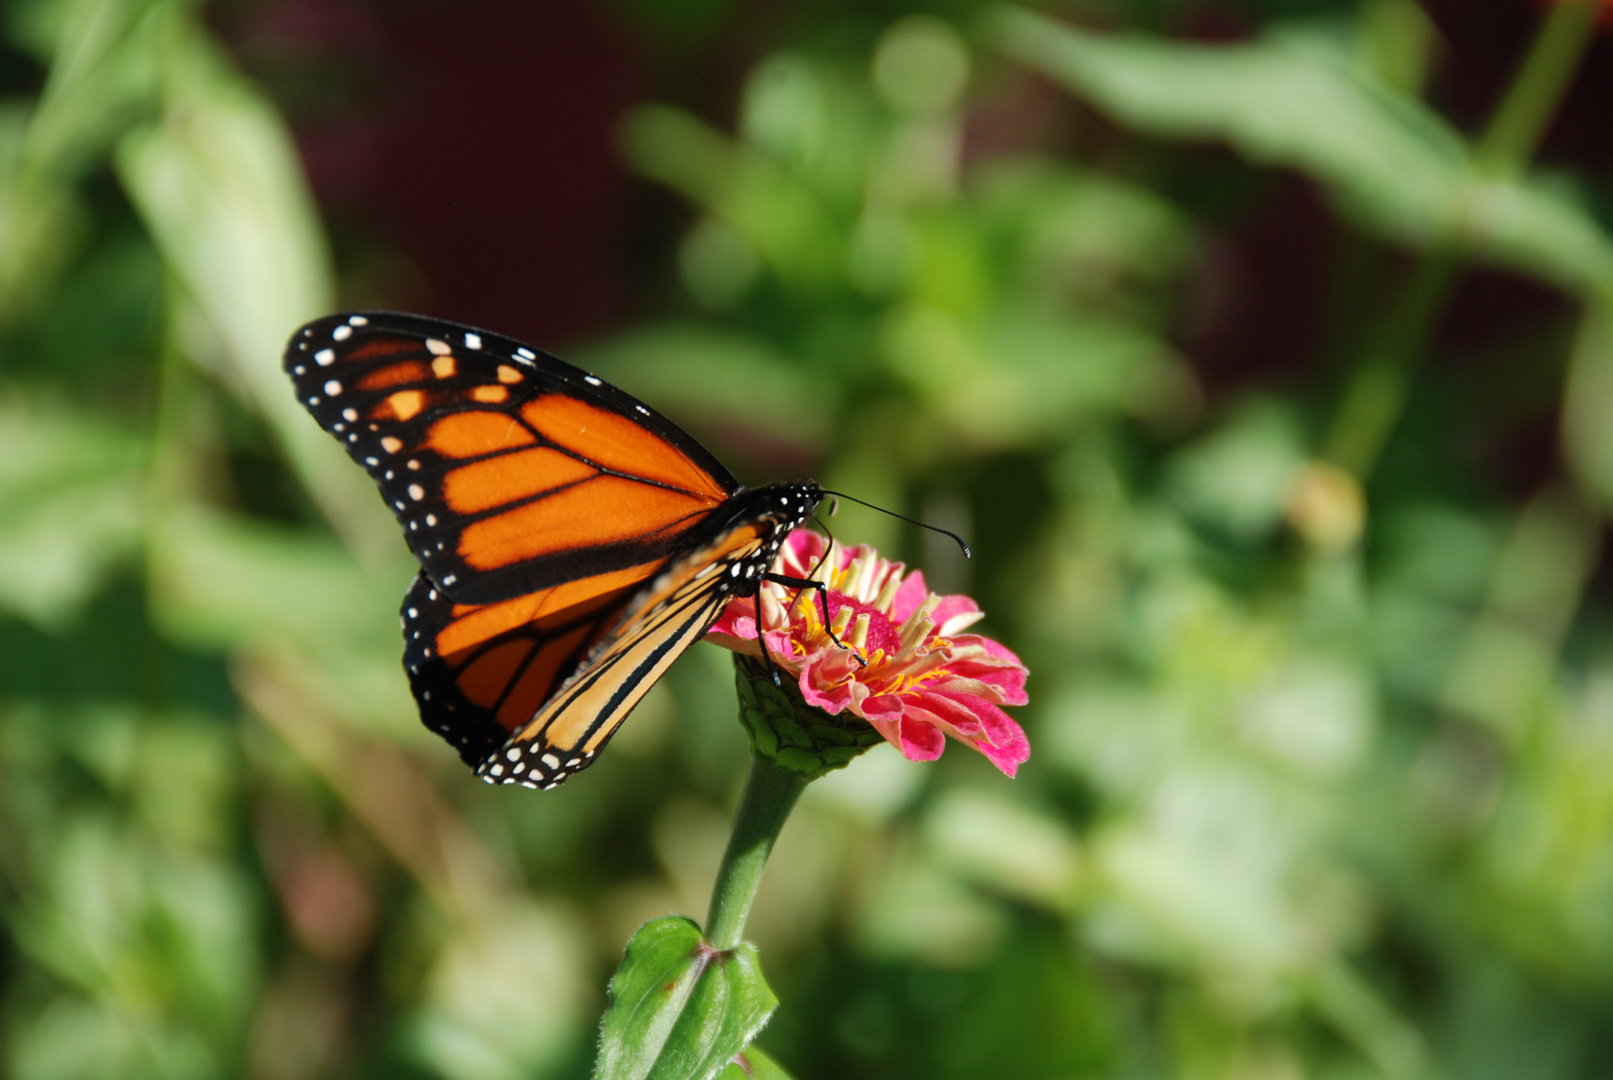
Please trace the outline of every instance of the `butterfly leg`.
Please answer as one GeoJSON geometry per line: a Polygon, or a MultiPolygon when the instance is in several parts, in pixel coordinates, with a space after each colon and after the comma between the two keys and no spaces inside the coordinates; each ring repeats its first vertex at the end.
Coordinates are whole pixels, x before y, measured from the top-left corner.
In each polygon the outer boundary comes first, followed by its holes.
{"type": "MultiPolygon", "coordinates": [[[[762,580],[796,588],[798,592],[803,589],[816,589],[822,605],[825,629],[828,635],[841,649],[851,652],[860,667],[866,667],[866,661],[856,652],[839,639],[832,627],[827,601],[828,586],[823,582],[813,579],[768,573],[762,575],[762,580]]],[[[764,655],[766,648],[764,643],[764,655]]]]}

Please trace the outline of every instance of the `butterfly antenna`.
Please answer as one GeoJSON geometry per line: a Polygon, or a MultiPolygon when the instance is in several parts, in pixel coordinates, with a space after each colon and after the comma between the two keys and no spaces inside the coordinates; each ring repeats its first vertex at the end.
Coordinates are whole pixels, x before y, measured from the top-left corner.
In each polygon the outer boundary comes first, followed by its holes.
{"type": "Polygon", "coordinates": [[[822,494],[838,498],[842,498],[927,530],[949,537],[957,543],[966,558],[972,557],[972,552],[962,537],[952,531],[917,520],[843,493],[824,490],[822,494]]]}
{"type": "MultiPolygon", "coordinates": [[[[815,513],[811,519],[822,531],[829,540],[829,544],[810,570],[808,576],[810,578],[815,578],[817,572],[832,551],[835,541],[832,532],[824,522],[815,513]]],[[[829,515],[833,517],[833,509],[829,515]]]]}

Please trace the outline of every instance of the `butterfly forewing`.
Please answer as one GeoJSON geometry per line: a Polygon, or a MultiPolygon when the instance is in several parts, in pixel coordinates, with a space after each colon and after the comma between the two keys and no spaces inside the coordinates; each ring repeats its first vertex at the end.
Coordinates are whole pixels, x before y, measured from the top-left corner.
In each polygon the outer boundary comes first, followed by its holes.
{"type": "Polygon", "coordinates": [[[460,603],[491,603],[585,576],[661,562],[686,546],[688,534],[739,489],[731,475],[688,435],[641,403],[592,375],[501,336],[413,316],[376,313],[330,317],[308,325],[293,338],[284,361],[304,405],[373,477],[402,527],[409,546],[439,590],[460,603]]]}

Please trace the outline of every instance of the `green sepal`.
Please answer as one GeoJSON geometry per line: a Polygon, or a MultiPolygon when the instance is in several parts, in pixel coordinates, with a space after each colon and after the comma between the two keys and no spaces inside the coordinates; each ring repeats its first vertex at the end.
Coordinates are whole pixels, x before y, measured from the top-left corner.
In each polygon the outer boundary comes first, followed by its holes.
{"type": "Polygon", "coordinates": [[[883,737],[866,721],[848,712],[832,716],[805,702],[796,683],[787,677],[776,686],[766,665],[760,660],[736,653],[735,660],[740,716],[748,732],[754,752],[775,762],[780,768],[814,779],[842,767],[867,750],[883,741],[883,737]]]}
{"type": "Polygon", "coordinates": [[[602,1022],[600,1048],[593,1075],[596,1080],[706,1080],[715,1076],[743,1051],[777,1006],[777,999],[764,980],[755,948],[746,942],[729,951],[716,951],[704,941],[700,927],[687,917],[671,916],[646,922],[628,944],[624,961],[609,985],[611,1003],[602,1022]]]}

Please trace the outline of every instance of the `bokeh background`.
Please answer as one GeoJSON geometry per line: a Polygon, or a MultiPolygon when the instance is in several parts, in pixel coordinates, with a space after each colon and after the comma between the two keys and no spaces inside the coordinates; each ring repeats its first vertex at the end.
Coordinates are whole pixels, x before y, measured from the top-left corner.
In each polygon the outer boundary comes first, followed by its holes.
{"type": "Polygon", "coordinates": [[[1603,551],[1613,491],[1613,43],[1564,15],[1527,79],[1514,78],[1552,6],[1525,0],[1084,0],[1041,10],[850,0],[7,0],[0,49],[0,1075],[22,1080],[586,1077],[606,980],[638,923],[674,911],[701,917],[746,758],[726,654],[697,646],[640,708],[596,767],[552,794],[484,787],[417,721],[400,668],[396,608],[413,567],[370,484],[300,410],[277,367],[282,342],[304,319],[343,307],[399,307],[490,326],[588,365],[677,418],[751,482],[806,476],[970,535],[974,561],[900,523],[847,506],[833,527],[922,566],[937,589],[970,591],[1030,669],[1032,759],[1011,782],[963,747],[920,767],[883,748],[811,788],[780,842],[750,929],[782,1006],[760,1043],[798,1078],[1569,1079],[1613,1076],[1613,568],[1603,551]]]}

